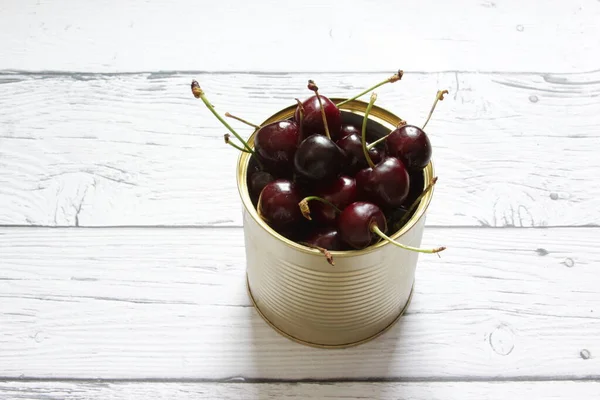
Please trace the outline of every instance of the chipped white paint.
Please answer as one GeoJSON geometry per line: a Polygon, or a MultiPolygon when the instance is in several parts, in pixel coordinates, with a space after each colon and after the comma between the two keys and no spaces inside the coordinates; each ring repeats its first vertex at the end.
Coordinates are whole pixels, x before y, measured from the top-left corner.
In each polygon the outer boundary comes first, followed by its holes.
{"type": "MultiPolygon", "coordinates": [[[[0,75],[0,219],[0,224],[66,226],[143,225],[241,225],[241,207],[234,176],[237,153],[222,142],[225,129],[189,90],[190,80],[197,78],[220,113],[228,111],[259,123],[298,97],[307,96],[306,78],[314,78],[324,93],[334,96],[349,96],[387,77],[388,73],[364,74],[296,74],[286,75],[222,74],[142,74],[117,76],[83,75],[45,77],[26,75],[0,75]]],[[[600,185],[593,185],[600,162],[596,156],[600,110],[594,96],[600,96],[600,73],[568,75],[538,74],[517,75],[454,73],[418,74],[406,73],[402,81],[379,88],[378,103],[413,123],[422,124],[438,88],[448,88],[451,92],[439,105],[427,128],[434,147],[433,156],[439,179],[427,224],[461,226],[552,226],[600,224],[600,185]]],[[[247,127],[233,120],[232,124],[245,136],[251,133],[247,127]]]]}
{"type": "Polygon", "coordinates": [[[155,2],[142,0],[81,2],[62,0],[4,0],[0,4],[0,69],[116,72],[123,71],[195,70],[224,71],[377,71],[389,69],[391,65],[409,70],[529,71],[582,72],[599,68],[595,50],[600,47],[600,4],[594,0],[561,1],[547,0],[526,2],[518,0],[459,0],[455,1],[421,0],[396,1],[376,0],[347,0],[343,3],[308,0],[295,2],[230,0],[214,2],[186,0],[155,2]]]}
{"type": "Polygon", "coordinates": [[[327,351],[300,346],[278,335],[260,319],[248,301],[244,279],[245,263],[242,232],[239,228],[177,229],[58,229],[0,228],[0,305],[0,377],[86,378],[227,379],[231,377],[285,379],[387,378],[398,379],[485,379],[531,377],[539,379],[598,377],[600,357],[595,356],[600,335],[600,292],[597,288],[600,228],[506,229],[467,229],[425,228],[424,245],[435,243],[449,246],[441,257],[420,257],[413,301],[403,320],[380,338],[359,347],[340,351],[327,351]],[[567,256],[575,261],[570,269],[562,263],[567,256]],[[535,250],[542,244],[547,252],[544,256],[535,250]]]}

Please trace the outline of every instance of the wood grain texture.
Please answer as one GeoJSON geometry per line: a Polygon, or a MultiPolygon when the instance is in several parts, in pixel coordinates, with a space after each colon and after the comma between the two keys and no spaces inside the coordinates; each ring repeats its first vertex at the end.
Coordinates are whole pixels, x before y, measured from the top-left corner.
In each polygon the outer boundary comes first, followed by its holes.
{"type": "Polygon", "coordinates": [[[598,57],[594,52],[600,45],[600,5],[596,0],[523,2],[518,0],[460,0],[456,1],[416,0],[393,2],[382,0],[348,0],[342,5],[312,0],[291,3],[271,0],[249,3],[242,0],[229,0],[209,3],[186,0],[163,2],[102,0],[89,4],[75,1],[23,0],[4,0],[0,5],[0,70],[12,69],[36,71],[49,70],[97,72],[177,70],[233,71],[382,71],[392,65],[410,70],[432,71],[443,70],[580,72],[598,68],[598,57]],[[307,50],[298,54],[293,50],[298,46],[307,50]]]}
{"type": "MultiPolygon", "coordinates": [[[[150,225],[241,225],[241,205],[235,183],[236,151],[223,144],[225,129],[199,100],[193,98],[188,85],[193,78],[199,79],[213,104],[223,113],[227,111],[258,122],[293,102],[293,98],[307,96],[306,78],[314,78],[325,95],[340,96],[355,94],[390,74],[167,74],[154,73],[126,75],[0,75],[0,224],[59,226],[150,225]]],[[[600,186],[595,183],[600,160],[597,156],[600,119],[600,73],[566,75],[538,74],[407,73],[401,82],[381,87],[377,103],[415,124],[423,123],[438,88],[449,88],[450,94],[440,103],[428,127],[434,149],[433,156],[439,179],[427,223],[446,226],[531,226],[600,225],[600,186]]],[[[249,128],[232,121],[244,136],[251,134],[249,128]]]]}
{"type": "Polygon", "coordinates": [[[256,384],[240,383],[142,383],[128,382],[124,383],[86,382],[33,382],[14,381],[0,383],[0,399],[21,400],[115,400],[119,399],[136,400],[146,400],[150,398],[157,400],[194,400],[198,399],[213,400],[260,400],[315,399],[348,400],[365,399],[388,400],[502,400],[508,398],[515,400],[571,400],[575,398],[581,400],[596,399],[600,389],[600,382],[468,382],[447,382],[359,383],[350,382],[332,383],[303,383],[290,385],[285,383],[256,384]]]}
{"type": "Polygon", "coordinates": [[[245,260],[241,228],[175,229],[96,229],[0,228],[0,376],[13,378],[158,379],[174,378],[197,379],[369,379],[382,378],[423,380],[480,379],[599,379],[600,295],[597,285],[600,262],[599,228],[507,229],[427,229],[422,245],[443,244],[449,247],[441,259],[434,256],[420,258],[414,300],[402,321],[378,339],[356,348],[326,351],[298,345],[278,335],[262,321],[248,301],[245,285],[245,260]]]}

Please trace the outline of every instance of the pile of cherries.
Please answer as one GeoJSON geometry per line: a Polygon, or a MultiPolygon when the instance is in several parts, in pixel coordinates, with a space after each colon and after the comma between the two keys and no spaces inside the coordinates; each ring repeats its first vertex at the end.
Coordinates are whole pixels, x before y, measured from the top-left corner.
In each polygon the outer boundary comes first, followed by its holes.
{"type": "Polygon", "coordinates": [[[217,113],[196,81],[191,82],[192,91],[239,141],[241,145],[234,144],[229,134],[225,134],[225,142],[239,150],[251,154],[247,178],[250,195],[260,217],[275,231],[293,241],[323,252],[330,263],[334,264],[330,251],[363,249],[383,239],[406,250],[428,253],[436,253],[446,248],[422,249],[398,243],[387,236],[388,231],[396,232],[408,221],[423,197],[436,182],[436,178],[424,189],[424,169],[429,163],[432,153],[430,141],[424,130],[437,104],[448,91],[439,91],[423,127],[407,124],[404,120],[393,130],[385,135],[377,137],[369,129],[369,114],[377,97],[373,90],[381,85],[402,79],[403,72],[399,71],[387,79],[351,98],[337,103],[319,94],[317,85],[309,79],[308,88],[315,94],[302,102],[298,98],[294,117],[258,126],[228,113],[224,115],[255,127],[254,144],[253,148],[217,113]],[[372,91],[361,125],[344,122],[340,106],[372,91]]]}

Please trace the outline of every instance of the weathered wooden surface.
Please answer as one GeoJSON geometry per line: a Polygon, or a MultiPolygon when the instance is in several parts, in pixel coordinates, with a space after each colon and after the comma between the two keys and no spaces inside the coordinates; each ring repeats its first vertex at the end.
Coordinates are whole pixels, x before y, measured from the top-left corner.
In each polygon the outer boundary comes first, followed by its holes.
{"type": "Polygon", "coordinates": [[[0,5],[0,69],[116,72],[124,71],[196,70],[217,71],[378,71],[387,69],[389,64],[400,65],[408,70],[531,71],[580,72],[599,68],[593,51],[600,46],[600,4],[595,0],[569,1],[550,0],[530,2],[515,0],[461,0],[457,1],[415,0],[392,2],[381,0],[347,0],[342,4],[312,0],[298,2],[230,0],[215,2],[185,0],[164,3],[135,0],[120,2],[109,0],[92,2],[33,0],[5,0],[0,5]]]}
{"type": "MultiPolygon", "coordinates": [[[[241,225],[241,204],[235,182],[236,151],[223,143],[224,128],[198,99],[194,99],[188,86],[193,78],[198,79],[221,114],[226,111],[260,122],[295,99],[307,95],[306,78],[314,78],[325,93],[335,96],[349,96],[389,76],[388,72],[368,74],[201,74],[65,75],[56,76],[11,74],[0,75],[0,213],[0,224],[59,226],[154,225],[241,225]]],[[[472,226],[531,226],[600,225],[600,185],[594,184],[600,160],[597,156],[600,119],[600,73],[565,75],[541,74],[485,74],[458,73],[406,74],[402,81],[379,88],[378,103],[414,124],[423,123],[438,88],[448,88],[451,92],[439,105],[428,127],[434,149],[434,161],[439,180],[428,216],[429,225],[472,226]]],[[[242,135],[248,136],[252,130],[232,120],[242,135]]]]}
{"type": "MultiPolygon", "coordinates": [[[[162,3],[141,0],[81,2],[62,0],[0,1],[0,399],[312,399],[596,399],[600,391],[600,331],[598,275],[600,271],[600,187],[597,183],[600,115],[600,1],[436,0],[391,2],[376,0],[278,2],[274,0],[201,2],[179,0],[162,3]],[[258,122],[307,93],[306,79],[316,79],[324,95],[348,96],[382,79],[399,67],[407,72],[402,82],[380,88],[378,103],[413,123],[422,123],[438,88],[451,90],[429,125],[439,181],[428,216],[424,244],[449,246],[442,258],[421,256],[414,299],[403,321],[379,339],[354,349],[323,351],[296,345],[267,328],[248,302],[245,286],[240,204],[235,185],[235,152],[222,144],[224,129],[189,91],[190,79],[198,79],[217,108],[258,122]],[[328,382],[296,383],[305,378],[328,382]]],[[[250,130],[236,123],[245,136],[250,130]]]]}
{"type": "Polygon", "coordinates": [[[181,229],[56,229],[5,228],[0,231],[0,303],[0,376],[15,378],[177,378],[221,380],[239,376],[248,379],[448,379],[545,378],[600,378],[599,350],[600,324],[597,279],[600,257],[598,228],[511,229],[426,229],[424,244],[447,244],[443,258],[422,256],[413,301],[403,320],[383,336],[360,347],[338,351],[325,351],[298,345],[278,335],[260,319],[248,301],[245,285],[243,239],[239,228],[181,229]]]}
{"type": "Polygon", "coordinates": [[[503,400],[507,398],[514,400],[555,400],[594,399],[600,391],[600,382],[416,382],[396,383],[358,383],[352,382],[330,383],[301,383],[292,385],[284,383],[191,383],[169,382],[164,383],[116,382],[33,382],[11,381],[0,383],[0,399],[23,400],[115,400],[119,399],[138,400],[154,399],[159,400],[194,400],[198,399],[231,400],[247,399],[274,400],[300,399],[315,400],[329,399],[336,400],[370,399],[385,400],[503,400]]]}

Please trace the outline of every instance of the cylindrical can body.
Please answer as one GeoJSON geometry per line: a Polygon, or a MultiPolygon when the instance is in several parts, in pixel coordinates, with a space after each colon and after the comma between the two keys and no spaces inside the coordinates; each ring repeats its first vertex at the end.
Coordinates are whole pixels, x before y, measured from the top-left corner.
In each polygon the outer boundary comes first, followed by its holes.
{"type": "MultiPolygon", "coordinates": [[[[259,217],[249,197],[246,181],[248,155],[241,155],[238,167],[238,182],[244,206],[243,221],[247,268],[247,285],[253,302],[262,317],[273,327],[285,336],[305,344],[321,347],[345,347],[365,342],[379,335],[392,325],[402,314],[410,301],[419,253],[403,249],[384,242],[359,251],[332,252],[335,262],[334,266],[327,263],[321,253],[293,242],[276,233],[259,217]]],[[[425,223],[425,212],[430,200],[431,191],[421,202],[411,220],[399,231],[390,236],[400,243],[416,247],[420,247],[425,223]]],[[[373,118],[379,117],[377,122],[389,132],[400,119],[384,110],[373,108],[373,118]]],[[[365,103],[355,101],[348,104],[348,111],[359,117],[366,107],[365,103]]],[[[289,117],[294,109],[288,107],[265,122],[289,117]]],[[[433,179],[433,167],[430,163],[424,171],[424,187],[433,179]]]]}

